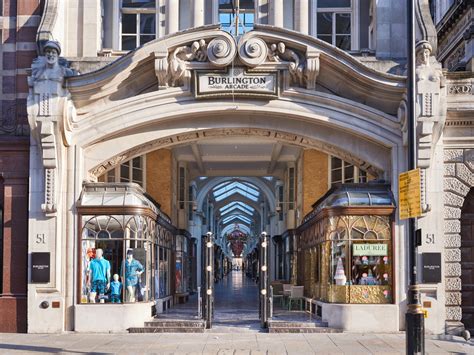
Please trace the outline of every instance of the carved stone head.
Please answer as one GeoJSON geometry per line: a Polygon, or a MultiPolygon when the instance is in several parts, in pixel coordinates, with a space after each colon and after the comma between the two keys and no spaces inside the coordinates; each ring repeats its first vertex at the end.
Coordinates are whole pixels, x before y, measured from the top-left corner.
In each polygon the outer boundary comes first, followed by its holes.
{"type": "Polygon", "coordinates": [[[428,41],[423,40],[419,42],[416,46],[416,64],[419,65],[429,65],[429,59],[431,55],[432,51],[432,47],[428,41]]]}
{"type": "Polygon", "coordinates": [[[61,48],[58,42],[54,41],[48,41],[44,46],[44,54],[46,58],[47,65],[52,68],[57,62],[58,64],[59,55],[61,52],[61,48]]]}

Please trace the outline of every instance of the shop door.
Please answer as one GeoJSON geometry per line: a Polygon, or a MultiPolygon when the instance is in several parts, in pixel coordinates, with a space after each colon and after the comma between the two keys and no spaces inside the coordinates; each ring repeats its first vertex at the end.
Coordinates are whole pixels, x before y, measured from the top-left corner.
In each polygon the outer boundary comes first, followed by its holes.
{"type": "Polygon", "coordinates": [[[214,266],[214,242],[212,233],[208,232],[202,239],[203,240],[202,247],[202,276],[203,274],[201,291],[202,309],[202,316],[205,321],[207,330],[208,329],[212,328],[212,321],[214,313],[214,276],[216,271],[214,266]]]}
{"type": "Polygon", "coordinates": [[[469,330],[471,334],[474,334],[474,188],[472,188],[466,198],[462,209],[461,220],[461,267],[462,273],[461,277],[462,285],[462,322],[467,330],[469,330]]]}
{"type": "Polygon", "coordinates": [[[264,231],[261,235],[259,244],[258,244],[259,266],[258,264],[259,272],[258,270],[259,280],[259,313],[260,323],[262,328],[267,328],[270,308],[269,299],[269,278],[268,276],[270,271],[269,268],[269,249],[270,245],[268,236],[264,231]]]}

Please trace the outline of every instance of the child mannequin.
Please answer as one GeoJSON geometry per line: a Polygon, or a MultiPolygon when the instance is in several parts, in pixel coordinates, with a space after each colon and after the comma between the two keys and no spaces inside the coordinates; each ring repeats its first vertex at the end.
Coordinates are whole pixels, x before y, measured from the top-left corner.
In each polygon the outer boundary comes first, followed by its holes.
{"type": "Polygon", "coordinates": [[[111,303],[121,303],[121,302],[120,298],[122,289],[122,284],[119,280],[119,276],[118,274],[114,274],[113,276],[113,280],[110,285],[111,295],[111,303]]]}

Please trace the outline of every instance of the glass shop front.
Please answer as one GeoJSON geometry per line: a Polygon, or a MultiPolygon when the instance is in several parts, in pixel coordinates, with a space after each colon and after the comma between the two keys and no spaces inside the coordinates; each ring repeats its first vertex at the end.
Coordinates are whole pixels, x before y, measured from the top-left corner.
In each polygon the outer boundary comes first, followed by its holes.
{"type": "Polygon", "coordinates": [[[344,184],[335,187],[313,205],[313,211],[308,214],[299,228],[298,255],[298,284],[305,286],[305,296],[326,303],[351,304],[392,304],[394,300],[393,225],[395,206],[393,196],[388,185],[380,184],[344,184]]]}
{"type": "MultiPolygon", "coordinates": [[[[131,183],[89,183],[84,185],[77,207],[79,216],[78,275],[77,290],[78,306],[75,311],[81,313],[81,306],[117,305],[128,306],[143,304],[148,306],[147,316],[173,305],[173,295],[187,289],[190,269],[187,256],[190,236],[177,236],[177,230],[166,215],[159,210],[159,206],[139,185],[131,183]],[[160,300],[168,303],[164,305],[157,306],[160,300]]],[[[143,326],[143,316],[141,320],[143,326]]]]}

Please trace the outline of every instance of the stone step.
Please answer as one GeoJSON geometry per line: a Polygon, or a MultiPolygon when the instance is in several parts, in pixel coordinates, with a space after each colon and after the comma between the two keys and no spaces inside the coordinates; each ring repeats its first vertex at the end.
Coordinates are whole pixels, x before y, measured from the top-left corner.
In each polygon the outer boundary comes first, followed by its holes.
{"type": "Polygon", "coordinates": [[[268,323],[269,327],[280,328],[284,328],[291,327],[289,328],[306,327],[313,327],[311,328],[318,327],[327,327],[327,323],[325,322],[307,322],[287,321],[269,321],[268,323]]]}
{"type": "Polygon", "coordinates": [[[295,327],[279,328],[269,327],[268,330],[269,333],[339,333],[343,331],[339,329],[330,328],[326,327],[295,327]]]}
{"type": "Polygon", "coordinates": [[[204,333],[205,329],[204,328],[188,327],[176,327],[178,328],[172,327],[136,327],[132,328],[129,328],[129,333],[204,333]]]}
{"type": "Polygon", "coordinates": [[[206,327],[204,321],[200,320],[186,320],[166,319],[156,319],[156,320],[145,322],[145,327],[150,327],[155,328],[159,327],[168,328],[202,328],[206,327]]]}

